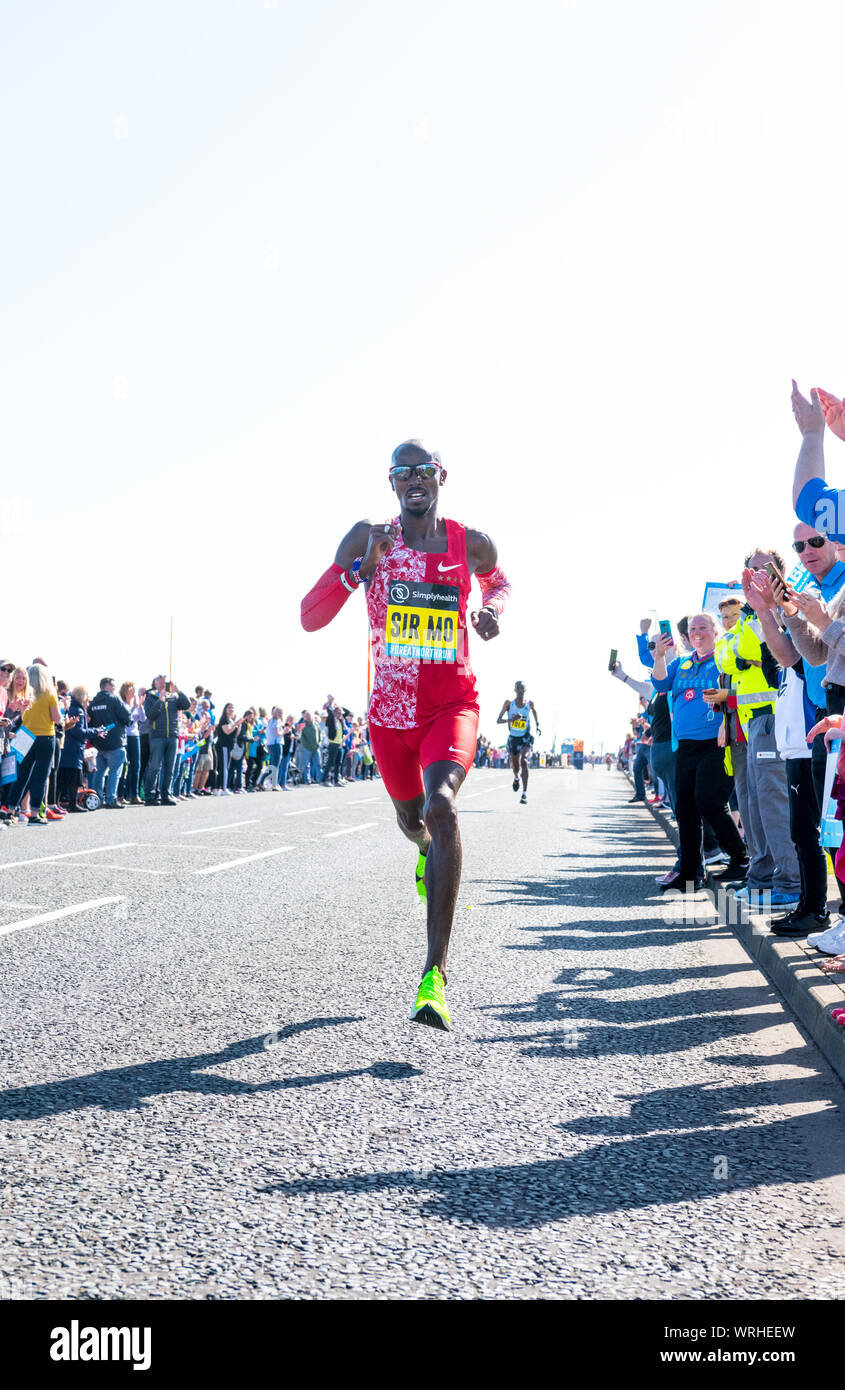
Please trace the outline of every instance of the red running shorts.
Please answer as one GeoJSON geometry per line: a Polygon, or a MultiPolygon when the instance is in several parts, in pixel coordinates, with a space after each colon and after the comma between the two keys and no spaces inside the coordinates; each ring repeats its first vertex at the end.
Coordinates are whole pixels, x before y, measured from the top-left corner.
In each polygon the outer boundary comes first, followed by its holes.
{"type": "Polygon", "coordinates": [[[425,724],[408,730],[395,730],[373,723],[369,725],[370,742],[382,780],[391,798],[398,801],[409,801],[424,794],[423,770],[437,761],[459,762],[466,774],[474,764],[479,718],[479,708],[459,707],[440,711],[425,724]]]}

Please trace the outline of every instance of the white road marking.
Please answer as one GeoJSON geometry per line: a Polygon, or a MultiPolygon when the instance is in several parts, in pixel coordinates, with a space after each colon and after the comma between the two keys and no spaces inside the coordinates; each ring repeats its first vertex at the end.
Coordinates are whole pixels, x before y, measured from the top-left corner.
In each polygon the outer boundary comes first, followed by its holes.
{"type": "Polygon", "coordinates": [[[64,859],[81,855],[107,852],[113,850],[131,847],[136,847],[135,842],[127,842],[54,855],[50,855],[18,861],[0,863],[0,870],[18,867],[25,867],[33,864],[64,859]]]}
{"type": "Polygon", "coordinates": [[[41,914],[14,922],[0,927],[0,935],[8,934],[18,930],[60,919],[89,910],[93,910],[107,905],[123,901],[123,897],[119,895],[91,900],[65,908],[41,914]]]}
{"type": "Polygon", "coordinates": [[[290,846],[272,849],[234,860],[193,871],[196,875],[207,875],[225,870],[251,862],[291,851],[296,847],[290,846]]]}
{"type": "Polygon", "coordinates": [[[284,813],[285,816],[296,816],[304,814],[308,814],[322,810],[327,809],[327,805],[319,806],[312,807],[302,810],[284,813]]]}
{"type": "MultiPolygon", "coordinates": [[[[132,872],[166,876],[176,872],[175,870],[150,869],[141,867],[115,864],[104,864],[100,863],[96,867],[102,869],[115,870],[127,872],[132,872]]],[[[75,867],[68,864],[66,867],[75,867]]],[[[88,866],[77,866],[83,868],[88,866]]]]}
{"type": "Polygon", "coordinates": [[[331,832],[322,836],[321,838],[332,838],[368,828],[378,824],[376,821],[359,825],[348,827],[344,829],[331,832]]]}
{"type": "Polygon", "coordinates": [[[181,832],[183,835],[195,835],[201,833],[211,833],[238,826],[259,823],[259,818],[251,819],[230,823],[181,832]]]}
{"type": "Polygon", "coordinates": [[[354,800],[349,804],[351,805],[368,804],[376,801],[381,798],[375,797],[369,797],[366,798],[354,800]]]}

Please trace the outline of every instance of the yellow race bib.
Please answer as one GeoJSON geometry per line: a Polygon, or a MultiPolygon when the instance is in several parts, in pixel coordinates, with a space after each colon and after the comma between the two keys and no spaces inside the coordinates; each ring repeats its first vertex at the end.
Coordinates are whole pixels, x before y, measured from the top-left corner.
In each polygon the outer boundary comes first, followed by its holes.
{"type": "Polygon", "coordinates": [[[459,611],[459,589],[452,585],[411,580],[390,582],[386,626],[386,652],[388,656],[445,663],[456,661],[459,611]]]}

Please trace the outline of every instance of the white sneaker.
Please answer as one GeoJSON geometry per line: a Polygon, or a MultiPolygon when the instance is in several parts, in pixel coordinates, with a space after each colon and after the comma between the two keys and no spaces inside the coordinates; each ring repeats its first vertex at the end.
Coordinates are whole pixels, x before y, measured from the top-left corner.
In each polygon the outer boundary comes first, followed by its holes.
{"type": "Polygon", "coordinates": [[[729,856],[723,851],[718,849],[708,854],[703,857],[704,864],[708,866],[719,863],[725,863],[729,862],[729,856]]]}
{"type": "Polygon", "coordinates": [[[831,927],[822,932],[810,933],[807,938],[807,942],[824,954],[836,955],[845,952],[845,921],[840,917],[831,927]]]}
{"type": "Polygon", "coordinates": [[[229,796],[233,794],[231,789],[226,788],[222,790],[220,794],[224,796],[229,796]]]}

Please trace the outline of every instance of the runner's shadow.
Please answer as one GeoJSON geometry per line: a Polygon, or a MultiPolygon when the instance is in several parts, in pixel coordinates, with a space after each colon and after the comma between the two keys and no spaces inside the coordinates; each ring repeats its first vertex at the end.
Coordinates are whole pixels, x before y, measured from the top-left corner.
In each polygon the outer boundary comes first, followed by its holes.
{"type": "Polygon", "coordinates": [[[291,1076],[254,1084],[209,1073],[208,1069],[262,1053],[271,1055],[275,1044],[310,1030],[363,1021],[359,1016],[316,1018],[230,1045],[216,1052],[161,1060],[88,1074],[68,1079],[8,1089],[0,1093],[0,1120],[20,1120],[65,1113],[92,1107],[116,1111],[142,1110],[145,1100],[174,1093],[215,1094],[223,1096],[246,1095],[326,1084],[356,1076],[369,1075],[381,1080],[403,1080],[423,1073],[406,1062],[378,1062],[367,1067],[314,1075],[291,1076]]]}
{"type": "MultiPolygon", "coordinates": [[[[625,1006],[629,1011],[636,1009],[636,1026],[691,1016],[698,1022],[709,1018],[714,1024],[743,1009],[751,1010],[765,1000],[779,1004],[779,997],[772,986],[761,983],[753,983],[746,986],[688,989],[682,993],[632,1000],[625,1006]]],[[[484,1010],[503,1023],[518,1023],[547,1022],[552,1019],[565,1020],[570,1024],[597,1022],[619,1025],[632,1023],[630,1018],[621,1018],[619,1000],[603,998],[598,992],[591,994],[550,991],[518,1004],[482,1006],[484,1010]]],[[[512,1041],[521,1042],[523,1038],[516,1036],[512,1041]]]]}
{"type": "MultiPolygon", "coordinates": [[[[429,1168],[395,1170],[380,1174],[351,1172],[337,1177],[311,1177],[271,1182],[260,1191],[285,1196],[344,1194],[368,1197],[378,1191],[411,1191],[424,1194],[421,1217],[497,1229],[532,1229],[576,1215],[637,1209],[654,1204],[688,1203],[763,1186],[807,1181],[801,1134],[802,1120],[792,1118],[765,1124],[698,1129],[688,1133],[603,1141],[573,1156],[523,1163],[433,1170],[429,1168]],[[795,1171],[784,1172],[784,1151],[794,1156],[795,1171]]],[[[836,1155],[817,1151],[815,1167],[824,1167],[824,1176],[837,1174],[840,1166],[836,1155]]],[[[814,1132],[811,1124],[804,1124],[807,1137],[814,1132]]]]}
{"type": "Polygon", "coordinates": [[[755,968],[751,962],[737,962],[723,965],[679,967],[675,969],[657,967],[643,970],[615,966],[611,967],[580,965],[564,968],[556,978],[555,983],[579,993],[606,988],[613,991],[652,985],[680,983],[687,979],[693,980],[724,977],[730,973],[745,972],[755,968]],[[576,978],[585,972],[601,974],[602,978],[576,978]]]}
{"type": "Polygon", "coordinates": [[[738,1035],[748,1035],[778,1026],[783,1021],[780,1014],[769,1011],[737,1016],[733,1014],[701,1015],[695,1012],[664,1021],[657,1019],[637,1024],[627,1022],[613,1027],[597,1019],[591,1027],[588,1015],[560,1015],[551,1009],[546,1013],[527,1014],[521,1021],[560,1021],[561,1025],[530,1034],[510,1034],[479,1038],[479,1044],[508,1043],[517,1046],[522,1056],[547,1060],[592,1057],[637,1057],[689,1052],[692,1047],[711,1045],[738,1035]]]}
{"type": "MultiPolygon", "coordinates": [[[[607,855],[600,846],[594,851],[572,851],[549,854],[543,857],[566,860],[583,859],[589,859],[595,861],[606,861],[607,855]]],[[[644,858],[653,861],[655,851],[651,848],[645,848],[639,849],[632,846],[620,846],[618,851],[621,856],[633,858],[644,858]]],[[[672,847],[667,844],[666,847],[670,852],[672,847]]]]}
{"type": "MultiPolygon", "coordinates": [[[[721,925],[717,927],[693,927],[686,929],[666,928],[649,931],[633,932],[627,935],[607,934],[580,936],[546,934],[539,942],[506,944],[502,949],[510,951],[530,951],[549,950],[588,953],[626,950],[650,947],[665,947],[700,939],[705,932],[708,940],[731,937],[733,933],[721,925]]],[[[572,927],[591,928],[593,923],[572,923],[572,927]]],[[[547,928],[534,928],[539,931],[548,932],[547,928]]]]}
{"type": "Polygon", "coordinates": [[[831,1104],[821,1072],[813,1071],[794,1078],[765,1079],[726,1085],[716,1082],[705,1083],[694,1092],[688,1087],[675,1087],[640,1095],[623,1094],[614,1098],[621,1102],[632,1102],[628,1116],[593,1115],[580,1117],[559,1125],[560,1130],[581,1135],[603,1135],[615,1137],[651,1134],[659,1130],[731,1127],[737,1120],[737,1112],[757,1111],[767,1106],[822,1104],[827,1112],[837,1108],[831,1104]]]}

